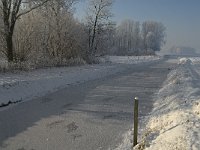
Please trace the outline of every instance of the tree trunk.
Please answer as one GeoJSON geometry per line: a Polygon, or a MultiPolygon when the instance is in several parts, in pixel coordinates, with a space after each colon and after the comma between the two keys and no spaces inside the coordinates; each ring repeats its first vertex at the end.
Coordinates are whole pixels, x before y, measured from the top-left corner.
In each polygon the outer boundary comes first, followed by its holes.
{"type": "Polygon", "coordinates": [[[7,56],[8,62],[12,62],[13,60],[13,47],[12,34],[8,33],[10,34],[6,35],[6,39],[7,51],[7,56]]]}
{"type": "Polygon", "coordinates": [[[98,12],[95,18],[95,22],[93,27],[93,31],[91,45],[90,50],[91,56],[94,56],[95,55],[94,48],[94,44],[96,36],[96,31],[98,18],[99,12],[98,12]]]}

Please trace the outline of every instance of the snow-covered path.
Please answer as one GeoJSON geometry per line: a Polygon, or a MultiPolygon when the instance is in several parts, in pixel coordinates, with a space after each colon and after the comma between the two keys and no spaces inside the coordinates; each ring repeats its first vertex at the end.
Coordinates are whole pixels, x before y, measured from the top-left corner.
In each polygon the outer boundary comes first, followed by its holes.
{"type": "Polygon", "coordinates": [[[169,63],[161,61],[159,63],[155,63],[134,65],[123,65],[124,70],[118,73],[96,80],[74,85],[71,85],[65,88],[41,98],[23,103],[7,109],[0,112],[0,149],[4,150],[23,149],[48,150],[61,150],[65,149],[70,150],[104,150],[109,148],[113,149],[119,144],[122,139],[122,134],[132,127],[132,119],[133,103],[132,99],[136,96],[140,97],[141,101],[140,118],[141,119],[151,111],[153,95],[160,87],[165,79],[168,72],[169,63]]]}

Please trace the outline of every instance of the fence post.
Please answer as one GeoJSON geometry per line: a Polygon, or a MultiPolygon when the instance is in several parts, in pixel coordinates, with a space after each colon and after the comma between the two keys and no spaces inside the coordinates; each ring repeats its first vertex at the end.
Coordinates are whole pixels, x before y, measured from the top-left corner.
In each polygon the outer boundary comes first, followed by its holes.
{"type": "Polygon", "coordinates": [[[134,127],[133,142],[133,148],[136,144],[137,146],[137,142],[138,130],[138,102],[139,98],[137,97],[135,97],[134,102],[134,127]]]}

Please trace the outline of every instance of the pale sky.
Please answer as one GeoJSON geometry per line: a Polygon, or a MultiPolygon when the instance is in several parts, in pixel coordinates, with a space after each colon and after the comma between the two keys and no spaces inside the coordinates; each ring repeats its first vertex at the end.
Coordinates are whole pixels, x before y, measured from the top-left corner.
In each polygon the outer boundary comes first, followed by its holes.
{"type": "MultiPolygon", "coordinates": [[[[156,21],[161,22],[166,26],[167,30],[166,29],[167,35],[167,43],[163,49],[167,49],[173,46],[187,46],[195,48],[200,51],[200,0],[115,0],[112,11],[114,15],[113,20],[118,23],[125,19],[130,19],[142,22],[146,20],[152,20],[156,21]]],[[[76,9],[76,16],[80,18],[84,17],[86,8],[85,0],[82,0],[78,5],[76,9]]]]}

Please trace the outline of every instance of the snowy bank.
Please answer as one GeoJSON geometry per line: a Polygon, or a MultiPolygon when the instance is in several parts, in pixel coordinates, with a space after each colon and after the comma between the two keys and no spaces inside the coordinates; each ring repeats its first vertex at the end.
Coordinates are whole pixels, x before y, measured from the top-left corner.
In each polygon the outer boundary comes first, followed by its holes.
{"type": "MultiPolygon", "coordinates": [[[[163,86],[159,91],[155,99],[154,108],[150,115],[146,125],[146,129],[140,142],[134,149],[159,150],[200,150],[200,77],[196,69],[196,66],[192,64],[192,60],[184,58],[179,60],[179,66],[170,72],[163,86]]],[[[125,136],[125,140],[116,150],[122,149],[125,150],[131,150],[132,142],[131,144],[132,134],[130,130],[125,136]]]]}
{"type": "MultiPolygon", "coordinates": [[[[40,69],[29,72],[21,72],[16,74],[10,73],[4,73],[0,74],[0,106],[4,106],[6,104],[28,100],[45,95],[48,93],[53,92],[59,89],[64,88],[70,85],[82,83],[88,81],[97,79],[114,74],[121,72],[126,69],[125,65],[121,64],[101,64],[97,65],[88,65],[76,67],[49,68],[47,69],[40,69]]],[[[139,58],[140,62],[147,62],[147,60],[143,58],[139,58]]],[[[148,59],[148,61],[153,61],[155,60],[152,56],[152,59],[148,59]]],[[[135,64],[136,60],[131,64],[135,64]]],[[[128,58],[126,57],[123,59],[125,60],[128,58]]]]}
{"type": "Polygon", "coordinates": [[[188,59],[180,59],[179,66],[169,74],[167,79],[162,89],[161,88],[158,94],[158,97],[154,105],[154,109],[152,112],[150,119],[147,124],[148,132],[146,139],[146,143],[147,147],[146,149],[151,150],[172,150],[176,149],[185,150],[196,150],[200,148],[200,129],[199,131],[200,125],[200,79],[199,75],[196,71],[195,65],[192,65],[192,61],[188,59]]]}

